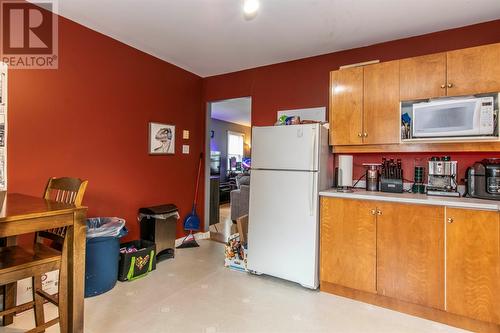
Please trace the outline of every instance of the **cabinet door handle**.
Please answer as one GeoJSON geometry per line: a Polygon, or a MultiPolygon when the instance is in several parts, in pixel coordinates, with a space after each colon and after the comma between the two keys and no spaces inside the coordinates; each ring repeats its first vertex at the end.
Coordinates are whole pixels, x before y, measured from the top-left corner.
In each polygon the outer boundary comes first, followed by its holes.
{"type": "Polygon", "coordinates": [[[447,86],[448,88],[452,88],[453,86],[453,84],[452,83],[448,83],[447,86]]]}
{"type": "Polygon", "coordinates": [[[376,211],[377,210],[373,209],[370,211],[372,215],[376,215],[376,211]]]}
{"type": "Polygon", "coordinates": [[[376,214],[380,216],[381,214],[382,216],[382,211],[377,209],[376,214]]]}
{"type": "Polygon", "coordinates": [[[358,137],[362,137],[362,133],[358,133],[358,137]]]}
{"type": "Polygon", "coordinates": [[[454,220],[452,217],[448,217],[447,219],[447,223],[451,224],[452,222],[453,224],[454,220]]]}
{"type": "Polygon", "coordinates": [[[447,85],[443,84],[440,86],[442,90],[443,89],[447,87],[445,86],[447,85]]]}
{"type": "Polygon", "coordinates": [[[369,135],[365,132],[364,134],[363,132],[363,136],[366,137],[369,135]]]}

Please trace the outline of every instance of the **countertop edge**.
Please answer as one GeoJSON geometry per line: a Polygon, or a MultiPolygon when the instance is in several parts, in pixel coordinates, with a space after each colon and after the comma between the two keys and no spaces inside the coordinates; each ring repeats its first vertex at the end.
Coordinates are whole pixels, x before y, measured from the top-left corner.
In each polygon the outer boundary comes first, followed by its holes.
{"type": "Polygon", "coordinates": [[[402,193],[399,195],[396,193],[372,192],[364,191],[361,190],[352,192],[337,192],[334,190],[327,190],[325,191],[320,191],[318,196],[327,197],[332,197],[350,199],[355,199],[390,202],[415,204],[443,206],[458,208],[465,208],[495,211],[500,211],[500,203],[493,201],[491,202],[487,200],[466,198],[452,198],[432,196],[433,197],[407,197],[413,195],[409,193],[402,193]],[[479,200],[485,202],[478,202],[479,200]]]}

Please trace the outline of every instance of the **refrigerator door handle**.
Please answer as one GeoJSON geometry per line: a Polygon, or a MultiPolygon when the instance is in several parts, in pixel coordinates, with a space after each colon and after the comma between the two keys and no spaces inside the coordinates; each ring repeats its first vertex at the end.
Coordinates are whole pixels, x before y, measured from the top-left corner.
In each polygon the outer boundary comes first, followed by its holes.
{"type": "Polygon", "coordinates": [[[313,216],[314,212],[314,206],[315,188],[315,184],[314,177],[315,173],[314,172],[310,172],[310,177],[311,183],[309,187],[311,192],[309,200],[309,215],[312,216],[313,216]]]}
{"type": "MultiPolygon", "coordinates": [[[[315,173],[314,172],[310,172],[310,176],[311,182],[309,188],[311,192],[309,200],[309,215],[313,217],[314,211],[314,207],[315,185],[315,181],[314,177],[315,173]]],[[[309,170],[315,170],[316,144],[316,131],[314,128],[311,133],[311,169],[309,170]]]]}
{"type": "Polygon", "coordinates": [[[316,154],[315,150],[316,146],[316,131],[314,130],[312,130],[311,147],[311,166],[310,170],[315,170],[315,158],[316,154]]]}

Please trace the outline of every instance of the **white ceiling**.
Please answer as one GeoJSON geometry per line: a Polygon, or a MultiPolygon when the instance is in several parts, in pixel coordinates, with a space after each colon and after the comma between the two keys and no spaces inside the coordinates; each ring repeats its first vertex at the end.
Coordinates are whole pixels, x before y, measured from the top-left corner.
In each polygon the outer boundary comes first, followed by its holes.
{"type": "Polygon", "coordinates": [[[211,103],[211,118],[221,120],[228,122],[234,123],[250,127],[251,125],[251,97],[245,97],[243,98],[238,98],[225,100],[217,102],[211,103]]]}
{"type": "Polygon", "coordinates": [[[59,11],[61,15],[171,63],[204,77],[342,50],[491,20],[500,18],[500,0],[494,0],[261,0],[260,12],[254,20],[245,20],[242,13],[242,0],[59,0],[59,11]]]}

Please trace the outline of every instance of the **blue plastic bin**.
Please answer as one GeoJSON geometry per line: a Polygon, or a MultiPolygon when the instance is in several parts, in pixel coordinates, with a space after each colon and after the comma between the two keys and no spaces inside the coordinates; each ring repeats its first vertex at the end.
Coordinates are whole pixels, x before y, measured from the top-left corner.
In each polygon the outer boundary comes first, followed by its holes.
{"type": "Polygon", "coordinates": [[[120,254],[120,238],[124,236],[128,233],[126,228],[124,227],[125,221],[117,218],[93,218],[87,220],[86,262],[85,269],[85,297],[91,297],[99,295],[110,290],[115,286],[118,276],[118,269],[120,254]]]}

